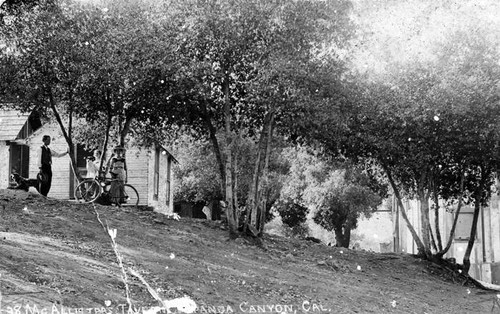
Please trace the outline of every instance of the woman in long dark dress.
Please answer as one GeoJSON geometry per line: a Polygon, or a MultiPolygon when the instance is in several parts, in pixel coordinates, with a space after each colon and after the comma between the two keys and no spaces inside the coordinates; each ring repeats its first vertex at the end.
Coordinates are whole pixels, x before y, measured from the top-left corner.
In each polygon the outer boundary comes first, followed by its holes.
{"type": "Polygon", "coordinates": [[[126,182],[127,177],[126,172],[127,171],[125,157],[125,148],[118,146],[114,150],[112,156],[110,164],[110,172],[112,179],[109,193],[111,198],[111,203],[120,206],[121,204],[126,202],[126,196],[124,190],[124,185],[126,182]]]}

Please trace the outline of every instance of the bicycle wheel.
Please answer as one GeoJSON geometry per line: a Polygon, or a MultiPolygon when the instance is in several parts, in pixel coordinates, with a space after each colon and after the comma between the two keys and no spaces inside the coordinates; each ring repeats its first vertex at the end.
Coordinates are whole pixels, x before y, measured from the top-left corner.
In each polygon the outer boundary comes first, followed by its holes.
{"type": "Polygon", "coordinates": [[[100,196],[102,192],[102,188],[97,180],[93,179],[84,180],[78,184],[75,190],[74,194],[76,200],[82,203],[89,203],[93,202],[100,196]]]}
{"type": "Polygon", "coordinates": [[[137,206],[139,202],[139,195],[137,191],[132,185],[128,184],[124,184],[124,199],[122,200],[122,204],[124,205],[133,206],[137,206]]]}

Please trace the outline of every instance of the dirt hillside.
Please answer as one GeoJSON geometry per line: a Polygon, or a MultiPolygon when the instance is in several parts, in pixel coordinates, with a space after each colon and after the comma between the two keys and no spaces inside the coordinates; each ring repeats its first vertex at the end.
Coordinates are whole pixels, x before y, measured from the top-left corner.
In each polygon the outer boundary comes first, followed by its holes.
{"type": "MultiPolygon", "coordinates": [[[[153,295],[167,301],[170,312],[180,312],[176,302],[192,300],[198,313],[462,313],[500,313],[500,304],[495,293],[476,289],[449,270],[408,255],[375,253],[335,248],[307,241],[265,235],[262,246],[245,239],[228,240],[226,228],[218,223],[194,219],[182,219],[178,221],[150,211],[78,204],[46,198],[32,192],[0,190],[0,314],[120,314],[128,311],[127,290],[135,310],[147,310],[160,305],[153,295]],[[103,223],[116,230],[117,249],[123,261],[123,268],[119,267],[111,239],[98,221],[96,211],[103,223]],[[126,285],[121,268],[126,270],[126,285]]],[[[184,308],[191,313],[195,308],[184,308]]]]}

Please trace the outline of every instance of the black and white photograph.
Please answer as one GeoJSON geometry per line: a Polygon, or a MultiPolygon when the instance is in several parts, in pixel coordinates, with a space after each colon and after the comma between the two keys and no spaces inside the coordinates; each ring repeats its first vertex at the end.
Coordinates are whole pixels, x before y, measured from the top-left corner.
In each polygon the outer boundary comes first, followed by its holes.
{"type": "Polygon", "coordinates": [[[458,314],[500,313],[500,2],[496,0],[0,0],[0,314],[244,314],[248,313],[303,314],[372,313],[458,314]]]}

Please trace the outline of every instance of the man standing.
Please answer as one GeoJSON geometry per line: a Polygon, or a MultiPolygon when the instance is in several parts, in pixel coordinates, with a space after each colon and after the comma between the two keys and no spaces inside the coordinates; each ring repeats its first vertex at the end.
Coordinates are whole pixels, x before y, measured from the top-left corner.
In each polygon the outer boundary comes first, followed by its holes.
{"type": "Polygon", "coordinates": [[[40,170],[38,177],[39,191],[42,195],[47,196],[51,187],[52,175],[52,171],[51,167],[52,163],[52,157],[62,157],[68,154],[67,151],[63,153],[58,153],[53,150],[49,148],[51,141],[51,137],[48,135],[44,135],[42,139],[44,144],[38,150],[38,166],[40,170]]]}

